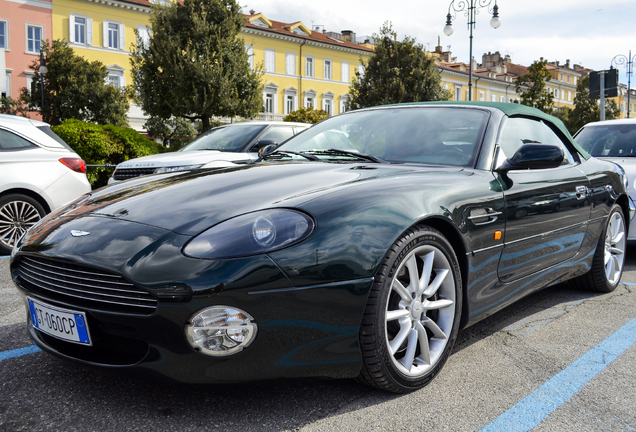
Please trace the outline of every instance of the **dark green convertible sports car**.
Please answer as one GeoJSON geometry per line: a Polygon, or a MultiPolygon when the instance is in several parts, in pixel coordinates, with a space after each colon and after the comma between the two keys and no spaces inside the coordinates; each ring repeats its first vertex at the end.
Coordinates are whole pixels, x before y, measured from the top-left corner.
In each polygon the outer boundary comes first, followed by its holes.
{"type": "Polygon", "coordinates": [[[141,177],[93,192],[47,217],[27,232],[12,251],[11,273],[26,302],[30,337],[45,351],[76,362],[157,379],[193,383],[215,383],[293,377],[356,377],[366,384],[397,393],[421,388],[442,369],[459,331],[532,292],[568,280],[585,289],[610,292],[618,285],[622,273],[628,223],[634,212],[621,167],[591,157],[577,146],[559,120],[533,109],[515,104],[446,102],[398,105],[359,110],[332,117],[297,135],[278,148],[268,147],[258,162],[141,177]]]}

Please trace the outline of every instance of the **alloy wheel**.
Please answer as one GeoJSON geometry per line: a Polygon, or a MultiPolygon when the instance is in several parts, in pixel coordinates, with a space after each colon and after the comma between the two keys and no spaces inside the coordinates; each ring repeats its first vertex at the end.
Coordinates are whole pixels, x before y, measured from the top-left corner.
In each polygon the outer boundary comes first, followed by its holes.
{"type": "Polygon", "coordinates": [[[33,205],[24,201],[10,201],[0,208],[0,242],[6,247],[11,248],[22,236],[27,230],[41,219],[41,215],[33,205]]]}
{"type": "Polygon", "coordinates": [[[604,258],[605,274],[609,283],[613,285],[617,283],[622,273],[624,261],[626,241],[625,236],[625,225],[621,213],[615,212],[610,217],[605,236],[605,245],[604,258]]]}
{"type": "Polygon", "coordinates": [[[443,354],[453,328],[455,312],[455,284],[450,263],[440,250],[432,246],[423,246],[410,252],[399,266],[392,281],[386,313],[386,340],[388,352],[395,367],[406,376],[413,377],[422,376],[435,366],[443,354]]]}

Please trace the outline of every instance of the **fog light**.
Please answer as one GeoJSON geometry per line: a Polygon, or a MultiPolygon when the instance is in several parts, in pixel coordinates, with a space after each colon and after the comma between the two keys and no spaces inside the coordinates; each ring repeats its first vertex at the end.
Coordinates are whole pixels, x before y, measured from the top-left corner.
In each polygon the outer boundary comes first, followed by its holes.
{"type": "Polygon", "coordinates": [[[252,316],[239,309],[225,306],[214,306],[202,310],[194,314],[186,324],[185,331],[188,341],[194,349],[204,354],[212,356],[227,356],[240,352],[252,343],[257,333],[257,326],[252,316]]]}

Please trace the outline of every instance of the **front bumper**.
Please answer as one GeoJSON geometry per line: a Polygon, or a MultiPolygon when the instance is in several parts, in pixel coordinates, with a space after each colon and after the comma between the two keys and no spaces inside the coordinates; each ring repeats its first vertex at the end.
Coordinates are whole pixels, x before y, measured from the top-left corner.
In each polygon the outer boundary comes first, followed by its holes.
{"type": "Polygon", "coordinates": [[[209,261],[185,257],[180,251],[188,237],[155,228],[107,218],[95,218],[94,227],[87,226],[85,218],[77,227],[73,220],[64,221],[63,229],[58,228],[40,240],[34,232],[20,246],[11,262],[12,278],[22,294],[53,306],[84,312],[94,346],[83,346],[49,336],[34,328],[27,312],[29,334],[40,348],[57,356],[85,364],[156,379],[189,383],[219,383],[291,377],[321,376],[342,378],[357,376],[361,365],[358,331],[372,278],[298,287],[294,287],[275,263],[266,255],[240,259],[209,261]],[[42,257],[65,265],[69,263],[119,275],[157,298],[157,308],[148,315],[102,308],[97,304],[59,295],[37,287],[23,277],[20,263],[26,257],[42,257]],[[215,304],[241,308],[254,317],[258,326],[258,335],[252,344],[243,351],[228,357],[212,357],[195,351],[187,341],[184,330],[188,318],[201,309],[215,304]],[[67,234],[70,229],[92,231],[90,236],[75,238],[67,234]],[[173,293],[167,287],[187,287],[173,293]]]}

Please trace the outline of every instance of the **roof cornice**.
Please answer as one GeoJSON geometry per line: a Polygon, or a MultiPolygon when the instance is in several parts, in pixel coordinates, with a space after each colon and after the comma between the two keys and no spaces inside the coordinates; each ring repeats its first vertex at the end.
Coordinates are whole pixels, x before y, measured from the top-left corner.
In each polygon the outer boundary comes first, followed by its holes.
{"type": "Polygon", "coordinates": [[[114,8],[149,14],[151,10],[149,6],[145,6],[140,4],[118,0],[80,0],[83,2],[93,3],[101,5],[109,6],[114,8]]]}
{"type": "Polygon", "coordinates": [[[281,40],[289,42],[322,48],[336,51],[352,53],[360,55],[370,56],[372,52],[365,49],[356,49],[351,47],[325,43],[294,35],[293,34],[287,35],[272,31],[263,30],[249,27],[242,27],[241,33],[254,35],[268,38],[281,40]]]}

